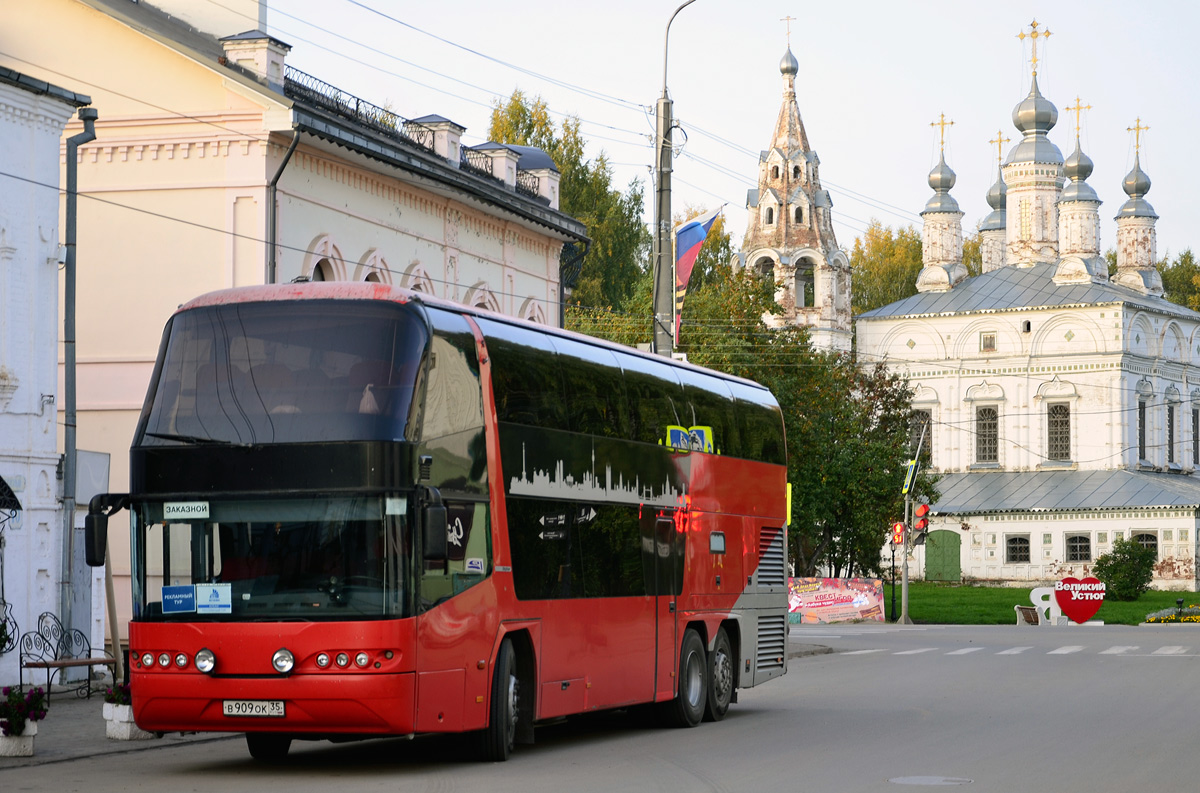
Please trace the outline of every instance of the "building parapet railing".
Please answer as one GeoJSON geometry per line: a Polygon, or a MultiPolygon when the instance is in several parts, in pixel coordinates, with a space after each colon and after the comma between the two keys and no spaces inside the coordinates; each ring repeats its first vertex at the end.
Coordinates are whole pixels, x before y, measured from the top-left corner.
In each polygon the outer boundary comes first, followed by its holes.
{"type": "Polygon", "coordinates": [[[475,151],[465,147],[460,147],[460,169],[478,176],[495,179],[491,157],[483,152],[475,151]]]}
{"type": "Polygon", "coordinates": [[[365,125],[385,136],[406,144],[416,146],[430,152],[434,151],[434,133],[432,129],[401,117],[391,111],[359,98],[291,66],[286,66],[284,93],[288,97],[305,101],[348,120],[365,125]]]}
{"type": "Polygon", "coordinates": [[[528,171],[518,170],[517,174],[516,187],[517,192],[521,193],[530,197],[535,198],[539,198],[540,179],[538,176],[528,171]]]}

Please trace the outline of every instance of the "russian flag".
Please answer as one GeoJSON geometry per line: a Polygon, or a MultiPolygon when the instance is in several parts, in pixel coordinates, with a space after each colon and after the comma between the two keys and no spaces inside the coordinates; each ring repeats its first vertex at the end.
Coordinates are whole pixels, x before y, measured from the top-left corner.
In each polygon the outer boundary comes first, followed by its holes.
{"type": "Polygon", "coordinates": [[[675,339],[678,344],[682,310],[688,283],[698,255],[710,229],[723,209],[723,205],[709,213],[696,217],[680,225],[675,232],[675,339]]]}

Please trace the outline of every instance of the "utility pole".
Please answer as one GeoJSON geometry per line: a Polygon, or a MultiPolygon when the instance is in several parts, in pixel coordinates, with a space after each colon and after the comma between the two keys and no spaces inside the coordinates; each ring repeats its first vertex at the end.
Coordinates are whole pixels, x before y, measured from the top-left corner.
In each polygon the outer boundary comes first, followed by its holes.
{"type": "Polygon", "coordinates": [[[696,0],[687,0],[676,9],[668,22],[664,39],[664,59],[662,93],[657,105],[656,140],[655,254],[654,259],[652,352],[670,357],[674,348],[674,319],[675,289],[673,264],[674,260],[671,241],[671,195],[672,149],[672,106],[667,87],[667,48],[670,26],[680,11],[696,0]]]}

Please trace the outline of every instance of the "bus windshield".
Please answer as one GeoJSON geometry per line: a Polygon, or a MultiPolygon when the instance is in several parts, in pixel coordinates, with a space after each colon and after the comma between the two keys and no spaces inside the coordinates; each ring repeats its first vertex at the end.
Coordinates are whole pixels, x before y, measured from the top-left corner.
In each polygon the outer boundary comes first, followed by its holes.
{"type": "Polygon", "coordinates": [[[150,390],[135,445],[142,447],[210,443],[255,444],[363,440],[404,440],[420,364],[428,335],[422,317],[410,306],[388,302],[305,301],[302,321],[298,321],[294,303],[253,302],[200,307],[176,314],[166,330],[159,368],[150,390]]]}
{"type": "Polygon", "coordinates": [[[145,620],[334,620],[407,616],[411,599],[405,586],[410,577],[407,501],[401,497],[312,497],[280,499],[149,502],[135,506],[134,581],[135,618],[145,620]]]}

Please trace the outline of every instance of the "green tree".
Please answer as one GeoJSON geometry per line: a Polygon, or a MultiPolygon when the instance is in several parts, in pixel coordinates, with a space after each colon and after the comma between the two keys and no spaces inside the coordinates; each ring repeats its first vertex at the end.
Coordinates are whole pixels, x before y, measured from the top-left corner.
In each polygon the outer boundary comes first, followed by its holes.
{"type": "Polygon", "coordinates": [[[1145,592],[1149,590],[1156,560],[1156,553],[1153,549],[1145,547],[1135,540],[1120,538],[1113,541],[1112,551],[1097,558],[1092,568],[1093,575],[1105,584],[1105,599],[1120,601],[1135,601],[1145,592]]]}
{"type": "Polygon", "coordinates": [[[642,184],[634,179],[623,192],[612,187],[612,167],[603,151],[592,161],[585,160],[586,142],[581,133],[581,121],[576,117],[567,117],[556,131],[545,101],[538,97],[529,100],[520,90],[515,90],[508,100],[494,104],[488,135],[494,142],[540,147],[553,159],[560,172],[560,209],[585,224],[592,243],[571,297],[573,303],[586,306],[620,308],[633,293],[637,280],[648,267],[650,233],[642,221],[644,197],[642,184]]]}
{"type": "Polygon", "coordinates": [[[894,231],[873,219],[863,237],[856,238],[850,257],[852,276],[852,309],[856,315],[888,304],[916,293],[916,279],[922,267],[922,247],[920,233],[911,226],[894,231]]]}
{"type": "Polygon", "coordinates": [[[1200,310],[1200,265],[1188,247],[1171,262],[1166,255],[1157,266],[1163,281],[1164,297],[1169,301],[1194,310],[1200,310]]]}
{"type": "Polygon", "coordinates": [[[982,274],[982,253],[981,249],[982,239],[981,233],[977,232],[964,236],[962,261],[970,278],[982,274]]]}

